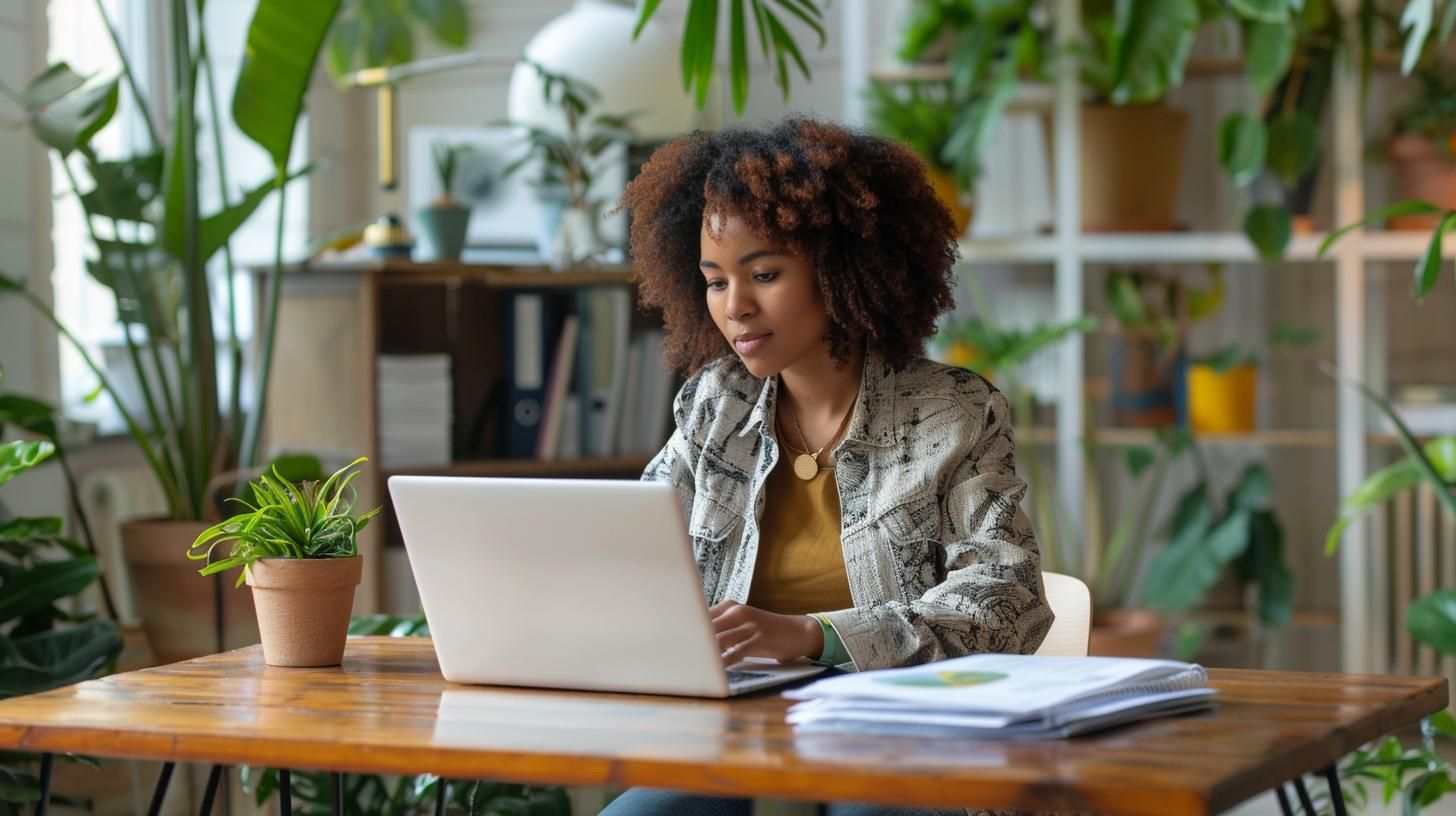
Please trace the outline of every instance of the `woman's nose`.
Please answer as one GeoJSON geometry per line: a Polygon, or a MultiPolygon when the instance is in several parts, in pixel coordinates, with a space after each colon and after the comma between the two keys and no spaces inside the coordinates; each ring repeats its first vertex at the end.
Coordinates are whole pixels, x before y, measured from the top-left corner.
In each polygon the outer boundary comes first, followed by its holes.
{"type": "Polygon", "coordinates": [[[748,287],[729,283],[727,298],[727,313],[730,318],[739,321],[751,316],[756,313],[756,306],[748,287]]]}

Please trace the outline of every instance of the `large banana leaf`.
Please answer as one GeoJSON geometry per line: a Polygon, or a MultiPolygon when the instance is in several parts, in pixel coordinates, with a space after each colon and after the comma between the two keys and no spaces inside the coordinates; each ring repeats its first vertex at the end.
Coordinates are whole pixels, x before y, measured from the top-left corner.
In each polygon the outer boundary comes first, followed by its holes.
{"type": "Polygon", "coordinates": [[[244,60],[233,97],[233,116],[240,130],[270,153],[279,177],[284,174],[312,71],[325,37],[340,6],[340,0],[313,0],[304,4],[291,0],[260,0],[248,31],[244,60]]]}
{"type": "Polygon", "coordinates": [[[1200,11],[1196,0],[1161,0],[1156,3],[1116,0],[1110,52],[1112,73],[1111,101],[1116,104],[1135,104],[1157,101],[1170,89],[1181,85],[1184,70],[1200,20],[1200,11]]]}

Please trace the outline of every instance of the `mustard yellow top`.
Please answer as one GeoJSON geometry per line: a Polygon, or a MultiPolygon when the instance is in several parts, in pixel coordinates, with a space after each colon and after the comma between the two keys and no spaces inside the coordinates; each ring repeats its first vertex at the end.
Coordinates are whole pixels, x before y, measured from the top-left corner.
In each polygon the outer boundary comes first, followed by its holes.
{"type": "Polygon", "coordinates": [[[793,473],[792,464],[799,451],[780,442],[781,454],[765,485],[765,506],[761,522],[760,544],[755,563],[748,604],[771,612],[796,615],[847,609],[854,606],[841,548],[841,511],[833,467],[822,467],[810,481],[801,480],[793,473]]]}

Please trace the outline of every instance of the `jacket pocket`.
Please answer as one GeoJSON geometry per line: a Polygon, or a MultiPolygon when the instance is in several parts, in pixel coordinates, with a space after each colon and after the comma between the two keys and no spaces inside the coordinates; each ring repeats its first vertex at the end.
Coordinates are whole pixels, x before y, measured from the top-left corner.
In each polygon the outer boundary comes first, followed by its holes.
{"type": "Polygon", "coordinates": [[[941,517],[939,504],[934,495],[921,494],[904,497],[879,516],[875,525],[882,551],[906,601],[917,599],[944,580],[944,551],[940,539],[941,517]]]}
{"type": "Polygon", "coordinates": [[[727,573],[730,549],[736,541],[744,521],[740,515],[710,500],[700,498],[694,504],[689,524],[689,532],[692,542],[694,560],[701,575],[705,596],[711,603],[718,598],[719,588],[727,573]]]}

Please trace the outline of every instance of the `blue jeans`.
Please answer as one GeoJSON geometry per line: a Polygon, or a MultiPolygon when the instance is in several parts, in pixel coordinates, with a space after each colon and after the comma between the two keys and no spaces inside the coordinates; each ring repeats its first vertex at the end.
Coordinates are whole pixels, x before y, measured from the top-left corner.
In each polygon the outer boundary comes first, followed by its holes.
{"type": "MultiPolygon", "coordinates": [[[[708,796],[645,788],[634,788],[628,790],[601,811],[601,816],[752,816],[752,800],[745,799],[708,796]]],[[[947,811],[859,804],[831,804],[828,809],[829,816],[947,816],[951,814],[963,816],[964,810],[947,811]]]]}

